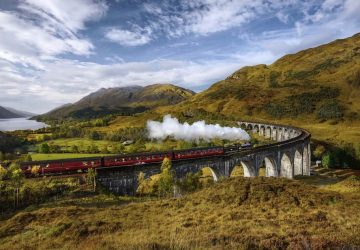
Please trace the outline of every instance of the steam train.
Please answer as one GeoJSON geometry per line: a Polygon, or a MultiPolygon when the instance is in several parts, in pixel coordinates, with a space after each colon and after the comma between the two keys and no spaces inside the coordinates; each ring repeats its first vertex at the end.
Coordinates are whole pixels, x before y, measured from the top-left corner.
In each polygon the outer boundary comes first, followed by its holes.
{"type": "Polygon", "coordinates": [[[237,144],[227,147],[217,147],[195,148],[183,150],[177,150],[166,152],[156,152],[109,156],[101,157],[93,157],[70,159],[57,160],[41,161],[23,162],[20,166],[25,176],[30,177],[35,174],[40,175],[47,175],[68,174],[84,172],[91,168],[103,168],[120,167],[142,165],[157,163],[161,163],[165,157],[166,157],[173,161],[192,159],[214,156],[220,156],[230,152],[237,151],[253,147],[250,143],[246,143],[242,144],[237,144]]]}

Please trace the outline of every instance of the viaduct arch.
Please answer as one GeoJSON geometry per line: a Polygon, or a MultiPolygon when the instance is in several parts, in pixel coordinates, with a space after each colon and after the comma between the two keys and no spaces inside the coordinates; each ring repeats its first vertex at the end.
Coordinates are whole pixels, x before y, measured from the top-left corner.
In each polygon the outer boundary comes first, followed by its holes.
{"type": "MultiPolygon", "coordinates": [[[[206,167],[210,168],[215,181],[221,178],[231,177],[230,176],[235,166],[242,166],[243,168],[245,177],[254,177],[259,176],[259,170],[262,165],[265,165],[265,172],[267,177],[279,177],[292,178],[297,175],[310,175],[311,157],[310,140],[311,134],[303,129],[290,126],[257,122],[248,122],[242,121],[237,124],[251,133],[256,133],[267,138],[273,139],[274,143],[269,144],[239,151],[231,152],[221,156],[213,156],[187,160],[178,160],[172,162],[174,174],[176,178],[182,178],[189,172],[197,172],[206,167]]],[[[135,195],[137,187],[137,178],[140,172],[144,173],[146,178],[152,175],[160,173],[160,164],[152,165],[140,165],[99,169],[97,178],[100,183],[109,188],[110,191],[125,195],[135,195]]]]}

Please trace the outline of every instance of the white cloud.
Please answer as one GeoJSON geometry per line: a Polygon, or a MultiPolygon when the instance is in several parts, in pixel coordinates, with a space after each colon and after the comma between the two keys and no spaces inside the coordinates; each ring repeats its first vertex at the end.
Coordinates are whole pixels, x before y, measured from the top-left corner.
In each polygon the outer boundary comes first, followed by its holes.
{"type": "MultiPolygon", "coordinates": [[[[0,79],[9,84],[0,84],[4,92],[12,95],[11,102],[17,104],[19,109],[23,100],[37,100],[32,107],[36,107],[35,112],[44,112],[61,104],[76,101],[85,95],[102,87],[111,87],[135,85],[145,86],[150,84],[170,82],[186,88],[200,88],[231,74],[240,67],[249,64],[249,56],[254,64],[261,63],[264,58],[261,51],[257,56],[256,52],[249,54],[240,56],[234,56],[225,61],[221,60],[209,60],[200,62],[196,62],[181,60],[165,60],[159,59],[143,62],[118,62],[110,64],[101,64],[89,62],[83,62],[72,60],[57,59],[51,62],[44,62],[44,69],[31,73],[32,77],[24,76],[17,66],[7,63],[0,64],[0,79]],[[21,93],[15,93],[21,88],[21,93]],[[49,105],[41,105],[41,103],[46,103],[49,105]],[[257,62],[255,58],[259,58],[257,62]]],[[[5,103],[6,99],[1,101],[10,106],[14,106],[10,103],[5,103]]]]}
{"type": "Polygon", "coordinates": [[[21,11],[6,11],[0,10],[0,58],[15,63],[20,63],[24,65],[30,65],[37,68],[43,68],[43,61],[47,59],[53,59],[53,57],[60,54],[69,53],[80,55],[87,55],[91,54],[94,47],[92,43],[88,39],[79,37],[77,32],[82,29],[87,21],[99,19],[106,11],[107,7],[103,2],[88,0],[79,0],[65,1],[57,0],[51,1],[28,0],[21,1],[18,7],[21,11]]]}
{"type": "Polygon", "coordinates": [[[148,14],[157,16],[153,20],[149,21],[149,27],[156,31],[165,33],[168,37],[179,37],[188,34],[194,34],[204,36],[242,26],[256,19],[262,18],[266,15],[272,15],[274,11],[278,11],[278,18],[285,23],[289,18],[287,14],[279,11],[294,6],[303,4],[298,1],[282,1],[274,0],[270,1],[258,0],[245,0],[239,1],[219,0],[215,1],[211,0],[200,0],[196,1],[190,0],[182,0],[177,8],[172,2],[163,2],[157,6],[154,4],[145,4],[144,9],[148,14]],[[161,11],[155,11],[159,9],[161,11]]]}
{"type": "Polygon", "coordinates": [[[80,30],[85,29],[85,22],[97,20],[104,16],[108,8],[105,2],[92,0],[73,0],[69,1],[59,0],[24,0],[24,2],[20,4],[20,8],[33,13],[39,16],[44,20],[41,21],[47,21],[45,24],[59,31],[65,31],[73,34],[80,30]]]}
{"type": "Polygon", "coordinates": [[[152,40],[151,35],[151,30],[149,29],[133,31],[124,30],[122,29],[113,28],[106,32],[106,38],[121,45],[126,46],[139,46],[144,45],[148,43],[152,40]]]}

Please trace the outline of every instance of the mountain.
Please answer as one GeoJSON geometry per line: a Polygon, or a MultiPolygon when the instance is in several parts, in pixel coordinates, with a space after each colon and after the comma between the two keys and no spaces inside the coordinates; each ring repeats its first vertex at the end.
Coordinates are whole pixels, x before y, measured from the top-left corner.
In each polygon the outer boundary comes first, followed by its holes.
{"type": "Polygon", "coordinates": [[[178,106],[179,111],[189,109],[195,106],[209,111],[244,119],[263,119],[275,121],[282,120],[302,120],[308,122],[314,121],[319,122],[329,121],[335,122],[359,120],[360,114],[360,33],[349,38],[337,40],[321,46],[304,50],[294,54],[286,55],[270,65],[260,65],[244,67],[232,74],[224,80],[217,82],[208,89],[196,95],[192,98],[178,106]]]}
{"type": "Polygon", "coordinates": [[[69,118],[82,119],[98,117],[110,114],[123,114],[125,115],[144,112],[145,111],[160,106],[177,104],[193,96],[195,93],[189,90],[175,86],[171,84],[155,84],[144,87],[136,86],[109,88],[103,88],[86,96],[74,104],[62,106],[43,115],[35,117],[37,119],[58,119],[69,118]]]}
{"type": "Polygon", "coordinates": [[[17,118],[23,117],[25,116],[18,114],[20,113],[13,112],[8,109],[4,107],[0,106],[0,119],[17,118]]]}
{"type": "Polygon", "coordinates": [[[35,114],[30,112],[18,110],[10,107],[3,107],[5,108],[9,111],[22,117],[31,117],[37,115],[35,114]]]}

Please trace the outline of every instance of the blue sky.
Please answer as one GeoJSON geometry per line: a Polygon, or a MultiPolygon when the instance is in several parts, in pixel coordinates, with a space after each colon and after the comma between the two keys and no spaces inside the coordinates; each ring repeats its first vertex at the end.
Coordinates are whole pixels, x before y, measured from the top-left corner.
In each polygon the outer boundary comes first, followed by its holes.
{"type": "Polygon", "coordinates": [[[41,113],[49,110],[65,103],[74,102],[85,95],[100,88],[134,85],[147,85],[157,83],[171,83],[197,91],[205,89],[215,82],[222,79],[243,66],[263,63],[270,64],[283,55],[352,35],[360,31],[360,0],[354,0],[236,0],[176,0],[161,1],[119,0],[115,1],[97,0],[0,0],[0,105],[41,113]]]}

